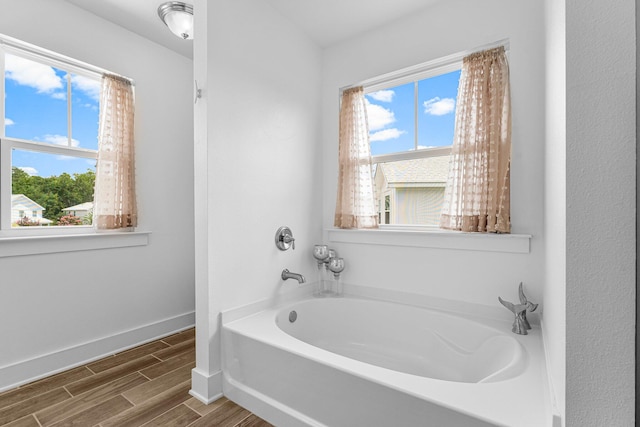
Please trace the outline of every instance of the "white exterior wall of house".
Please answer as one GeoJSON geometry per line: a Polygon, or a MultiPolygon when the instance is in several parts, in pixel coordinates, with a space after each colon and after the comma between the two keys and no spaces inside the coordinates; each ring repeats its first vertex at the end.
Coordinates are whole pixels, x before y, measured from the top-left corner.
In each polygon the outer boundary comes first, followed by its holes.
{"type": "Polygon", "coordinates": [[[43,217],[44,208],[29,198],[21,194],[12,195],[11,224],[14,224],[26,217],[32,222],[37,222],[42,225],[46,225],[52,221],[44,218],[43,217]]]}
{"type": "Polygon", "coordinates": [[[374,181],[377,207],[381,224],[393,224],[437,226],[439,222],[448,171],[449,155],[406,160],[401,160],[378,164],[375,169],[374,181]],[[389,199],[389,211],[385,212],[387,196],[389,199]]]}
{"type": "Polygon", "coordinates": [[[444,185],[440,186],[402,187],[395,188],[395,211],[392,211],[394,219],[396,224],[420,225],[437,226],[439,223],[444,195],[444,185]]]}
{"type": "Polygon", "coordinates": [[[439,223],[442,205],[444,198],[444,185],[416,186],[412,187],[401,184],[397,185],[394,184],[383,187],[376,188],[376,202],[381,224],[391,224],[437,226],[439,223]],[[385,217],[385,198],[388,196],[390,200],[389,218],[388,223],[385,217]]]}
{"type": "Polygon", "coordinates": [[[72,215],[81,218],[83,218],[92,213],[93,209],[93,202],[84,203],[66,208],[62,209],[65,215],[72,215]]]}

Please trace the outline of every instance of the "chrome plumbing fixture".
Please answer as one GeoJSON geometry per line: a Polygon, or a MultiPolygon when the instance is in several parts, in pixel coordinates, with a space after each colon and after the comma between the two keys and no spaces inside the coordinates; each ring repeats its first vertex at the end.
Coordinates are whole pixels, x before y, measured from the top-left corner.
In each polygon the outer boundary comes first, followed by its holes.
{"type": "Polygon", "coordinates": [[[306,281],[303,275],[301,274],[291,272],[287,269],[284,269],[281,274],[281,277],[283,281],[285,281],[289,279],[294,279],[298,281],[300,285],[301,284],[305,283],[306,281]]]}
{"type": "Polygon", "coordinates": [[[528,335],[527,330],[532,329],[526,317],[526,311],[532,312],[537,309],[538,305],[528,301],[523,291],[523,285],[521,281],[518,289],[520,304],[514,304],[498,297],[499,302],[513,313],[515,316],[514,322],[512,328],[512,332],[522,335],[528,335]]]}
{"type": "Polygon", "coordinates": [[[295,251],[295,240],[293,236],[292,232],[290,228],[286,226],[281,226],[277,231],[275,237],[275,243],[278,249],[285,251],[291,247],[295,251]]]}

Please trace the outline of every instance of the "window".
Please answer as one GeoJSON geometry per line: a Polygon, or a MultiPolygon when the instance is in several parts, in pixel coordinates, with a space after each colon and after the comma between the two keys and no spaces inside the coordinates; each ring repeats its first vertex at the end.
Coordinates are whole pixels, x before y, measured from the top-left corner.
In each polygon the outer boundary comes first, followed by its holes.
{"type": "MultiPolygon", "coordinates": [[[[370,160],[363,161],[359,145],[363,140],[360,122],[345,114],[348,132],[342,132],[343,111],[368,110],[370,151],[373,155],[372,174],[376,178],[377,218],[385,232],[337,224],[327,232],[329,242],[474,250],[519,253],[528,253],[531,236],[522,234],[496,237],[494,233],[510,233],[509,180],[511,145],[511,116],[509,90],[509,72],[507,60],[508,39],[493,44],[360,82],[341,91],[343,100],[340,111],[339,167],[343,167],[342,154],[344,146],[361,157],[347,158],[361,170],[368,171],[370,160]],[[411,175],[433,169],[421,164],[438,158],[443,159],[447,176],[450,163],[455,173],[446,177],[447,200],[438,195],[436,185],[419,201],[412,192],[424,192],[419,185],[405,185],[418,181],[411,175]],[[450,112],[453,120],[449,131],[450,147],[432,137],[423,138],[426,119],[420,115],[444,116],[450,112]],[[453,77],[461,81],[451,85],[451,95],[425,94],[421,88],[426,84],[453,77]],[[359,103],[344,109],[344,94],[351,91],[360,93],[359,103]],[[446,216],[456,227],[442,226],[446,231],[431,232],[428,223],[442,224],[446,216]],[[400,108],[393,105],[393,100],[406,99],[402,106],[413,113],[413,121],[410,114],[404,113],[408,126],[404,125],[400,108]],[[471,194],[468,200],[480,200],[479,204],[454,203],[459,192],[471,194]],[[404,162],[404,168],[397,171],[398,179],[385,179],[395,172],[386,166],[395,162],[404,162]],[[418,215],[425,210],[434,214],[431,219],[418,215]],[[455,116],[457,99],[461,102],[460,112],[455,116]],[[414,96],[396,96],[405,90],[414,96]],[[408,142],[397,144],[402,136],[408,137],[408,142]],[[451,233],[447,230],[461,230],[465,233],[451,233]]],[[[353,194],[371,195],[370,175],[353,194]]],[[[372,197],[360,204],[368,207],[372,197]]],[[[336,217],[340,213],[337,202],[336,217]]]]}
{"type": "Polygon", "coordinates": [[[384,197],[384,216],[380,215],[379,222],[381,224],[389,224],[390,222],[391,202],[391,198],[390,194],[385,194],[384,197]]]}
{"type": "Polygon", "coordinates": [[[370,135],[370,143],[373,165],[373,172],[380,223],[384,225],[435,227],[439,222],[448,172],[451,147],[453,139],[457,93],[462,62],[458,60],[443,65],[420,67],[415,71],[364,86],[370,135]]]}
{"type": "Polygon", "coordinates": [[[101,74],[66,58],[34,48],[7,43],[0,45],[0,68],[3,77],[0,87],[4,101],[0,107],[0,232],[38,227],[91,226],[90,216],[78,217],[69,212],[68,208],[93,203],[93,198],[98,142],[99,105],[101,74]],[[25,211],[32,211],[31,219],[24,216],[25,211]]]}

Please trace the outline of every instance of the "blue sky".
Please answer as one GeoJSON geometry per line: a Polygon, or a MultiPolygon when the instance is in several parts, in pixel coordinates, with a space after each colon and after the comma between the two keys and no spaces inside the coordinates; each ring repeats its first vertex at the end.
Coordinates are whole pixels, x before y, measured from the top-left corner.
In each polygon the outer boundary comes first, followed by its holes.
{"type": "MultiPolygon", "coordinates": [[[[68,81],[67,72],[16,56],[7,54],[5,60],[5,135],[10,137],[59,145],[68,145],[68,81]]],[[[100,81],[82,76],[70,74],[71,88],[72,146],[97,150],[100,81]]],[[[46,177],[63,173],[84,173],[88,169],[95,170],[95,160],[15,150],[12,156],[13,165],[25,170],[28,174],[46,177]]]]}
{"type": "MultiPolygon", "coordinates": [[[[414,82],[403,85],[367,94],[366,99],[370,134],[371,154],[375,155],[393,153],[415,149],[414,100],[414,82]]],[[[423,80],[418,82],[418,148],[436,147],[452,145],[455,119],[455,104],[460,74],[460,70],[423,80]]]]}

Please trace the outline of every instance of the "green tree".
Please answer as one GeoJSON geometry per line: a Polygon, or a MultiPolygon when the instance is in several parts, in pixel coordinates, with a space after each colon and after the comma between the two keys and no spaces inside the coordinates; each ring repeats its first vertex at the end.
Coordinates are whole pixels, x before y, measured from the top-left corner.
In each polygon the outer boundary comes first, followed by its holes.
{"type": "Polygon", "coordinates": [[[30,175],[25,172],[21,169],[14,167],[12,169],[12,190],[13,194],[25,194],[30,192],[30,175]]]}
{"type": "Polygon", "coordinates": [[[89,169],[88,171],[82,174],[75,173],[73,176],[79,196],[83,201],[81,203],[93,201],[95,182],[95,173],[89,169]]]}
{"type": "Polygon", "coordinates": [[[12,194],[23,194],[42,206],[45,210],[42,216],[57,223],[64,214],[62,209],[79,204],[93,201],[93,197],[95,181],[95,173],[90,170],[82,174],[76,173],[72,176],[67,173],[56,176],[45,177],[31,176],[19,168],[12,167],[12,194]]]}

